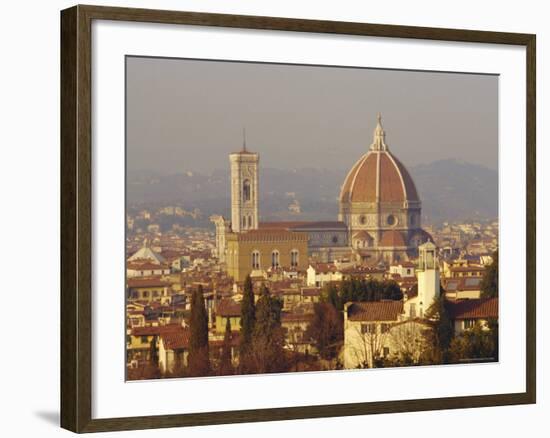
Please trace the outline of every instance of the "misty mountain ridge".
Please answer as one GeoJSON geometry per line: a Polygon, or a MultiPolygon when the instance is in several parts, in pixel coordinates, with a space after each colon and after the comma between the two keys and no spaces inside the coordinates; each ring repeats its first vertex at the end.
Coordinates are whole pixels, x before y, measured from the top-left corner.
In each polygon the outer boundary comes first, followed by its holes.
{"type": "MultiPolygon", "coordinates": [[[[408,168],[418,190],[422,203],[422,214],[424,223],[437,224],[446,221],[483,220],[496,218],[498,214],[498,171],[478,165],[453,159],[445,159],[408,168]]],[[[335,220],[338,213],[338,198],[341,186],[347,174],[348,169],[317,169],[313,168],[289,169],[260,168],[260,213],[263,220],[335,220]],[[292,203],[299,205],[300,213],[288,209],[292,203]]],[[[208,174],[188,170],[177,174],[165,175],[152,171],[127,171],[127,199],[129,211],[139,208],[155,208],[169,205],[180,206],[187,210],[200,209],[200,219],[195,220],[197,226],[207,225],[210,214],[222,214],[229,218],[230,206],[229,169],[217,169],[208,174]]]]}

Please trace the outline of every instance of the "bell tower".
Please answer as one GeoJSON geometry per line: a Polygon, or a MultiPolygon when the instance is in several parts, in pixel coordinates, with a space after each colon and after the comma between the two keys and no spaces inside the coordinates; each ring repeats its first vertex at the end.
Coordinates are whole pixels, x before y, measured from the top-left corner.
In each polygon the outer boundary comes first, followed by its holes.
{"type": "Polygon", "coordinates": [[[432,242],[428,241],[418,247],[419,255],[417,272],[418,284],[418,300],[420,315],[418,316],[423,317],[426,311],[440,294],[440,280],[439,265],[437,255],[437,248],[432,242]]]}
{"type": "Polygon", "coordinates": [[[246,144],[246,135],[243,129],[243,145],[241,151],[230,154],[231,180],[231,228],[233,232],[238,232],[257,229],[259,220],[258,215],[258,173],[259,157],[258,153],[248,151],[246,144]]]}

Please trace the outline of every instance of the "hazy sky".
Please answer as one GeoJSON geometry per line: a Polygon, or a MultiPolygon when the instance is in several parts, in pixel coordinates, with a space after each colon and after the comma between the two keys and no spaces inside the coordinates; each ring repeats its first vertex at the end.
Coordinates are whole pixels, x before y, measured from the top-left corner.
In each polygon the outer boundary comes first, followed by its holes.
{"type": "Polygon", "coordinates": [[[127,61],[127,159],[129,171],[150,170],[172,173],[190,170],[203,172],[228,167],[228,153],[242,148],[242,127],[246,127],[248,149],[259,152],[261,166],[286,169],[310,167],[348,169],[371,145],[377,112],[381,112],[387,143],[391,151],[408,166],[449,158],[461,160],[496,169],[498,153],[498,78],[494,76],[465,74],[398,71],[335,67],[324,67],[129,57],[127,61]]]}

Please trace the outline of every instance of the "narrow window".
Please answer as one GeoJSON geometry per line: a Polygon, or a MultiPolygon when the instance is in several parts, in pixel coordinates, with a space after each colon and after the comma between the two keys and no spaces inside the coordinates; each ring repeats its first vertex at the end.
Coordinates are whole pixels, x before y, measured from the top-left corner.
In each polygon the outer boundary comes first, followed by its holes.
{"type": "Polygon", "coordinates": [[[364,334],[375,334],[376,330],[376,324],[372,323],[369,323],[365,324],[361,324],[361,333],[364,334]]]}
{"type": "Polygon", "coordinates": [[[297,267],[298,265],[298,258],[299,254],[297,250],[292,250],[290,256],[291,254],[291,267],[297,267]]]}
{"type": "Polygon", "coordinates": [[[252,268],[255,269],[259,269],[260,267],[260,255],[259,251],[254,251],[252,254],[252,268]]]}
{"type": "Polygon", "coordinates": [[[278,268],[279,266],[279,252],[276,250],[272,252],[272,267],[274,268],[278,268]]]}
{"type": "Polygon", "coordinates": [[[251,191],[250,182],[247,178],[243,183],[243,191],[242,189],[243,195],[243,201],[250,201],[251,199],[251,191]]]}

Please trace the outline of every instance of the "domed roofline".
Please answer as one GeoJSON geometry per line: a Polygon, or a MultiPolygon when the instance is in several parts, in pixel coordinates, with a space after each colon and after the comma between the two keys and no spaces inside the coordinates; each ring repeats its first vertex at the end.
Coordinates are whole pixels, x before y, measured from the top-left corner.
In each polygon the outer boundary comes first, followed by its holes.
{"type": "Polygon", "coordinates": [[[378,122],[374,131],[373,140],[369,151],[358,160],[350,170],[345,179],[340,192],[340,203],[359,202],[404,202],[407,207],[410,202],[419,203],[418,193],[411,177],[407,170],[399,160],[393,156],[385,142],[385,132],[381,123],[381,115],[378,113],[378,122]]]}

